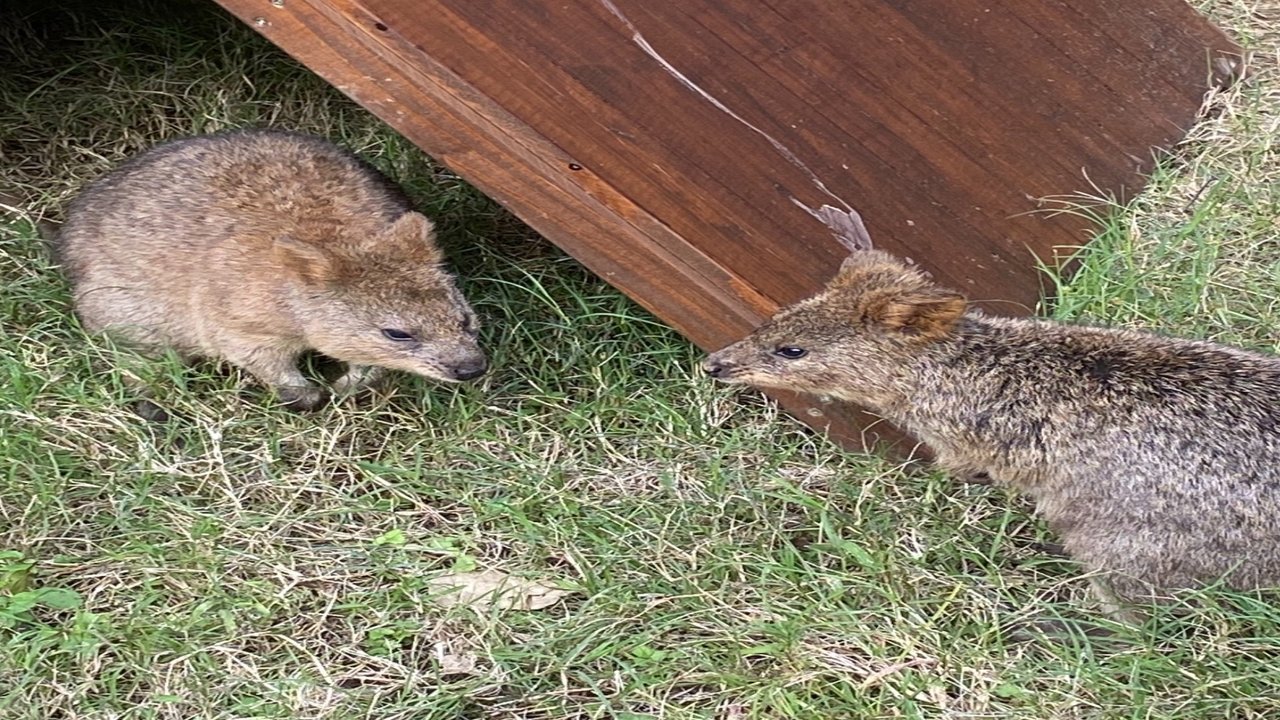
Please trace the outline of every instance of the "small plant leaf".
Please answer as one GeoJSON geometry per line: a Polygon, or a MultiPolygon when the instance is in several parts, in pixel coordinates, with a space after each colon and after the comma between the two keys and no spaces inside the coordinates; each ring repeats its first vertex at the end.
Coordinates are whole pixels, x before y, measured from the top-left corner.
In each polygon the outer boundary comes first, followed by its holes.
{"type": "Polygon", "coordinates": [[[399,529],[393,529],[384,533],[372,541],[375,546],[388,546],[397,547],[402,546],[406,543],[407,538],[403,530],[399,529]]]}
{"type": "Polygon", "coordinates": [[[54,609],[65,610],[79,608],[82,604],[82,598],[77,592],[63,588],[48,588],[38,591],[38,604],[54,609]]]}

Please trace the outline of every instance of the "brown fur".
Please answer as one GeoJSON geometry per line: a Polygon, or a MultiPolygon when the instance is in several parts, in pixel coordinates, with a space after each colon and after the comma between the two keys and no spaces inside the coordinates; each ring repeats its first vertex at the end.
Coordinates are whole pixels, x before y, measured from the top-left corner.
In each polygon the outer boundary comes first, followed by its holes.
{"type": "Polygon", "coordinates": [[[880,251],[855,252],[821,294],[784,310],[744,340],[710,355],[704,367],[720,380],[824,395],[859,403],[914,433],[936,452],[938,464],[961,476],[985,473],[995,481],[1028,493],[1070,554],[1096,575],[1095,589],[1106,601],[1149,601],[1175,590],[1223,581],[1228,588],[1255,589],[1280,585],[1280,358],[1201,341],[1171,338],[1137,331],[1066,325],[1042,320],[991,317],[969,308],[959,294],[934,285],[919,271],[880,251]],[[804,348],[808,354],[794,360],[778,356],[778,347],[804,348]]]}
{"type": "Polygon", "coordinates": [[[147,350],[173,349],[185,357],[204,356],[225,359],[253,374],[293,406],[304,410],[320,404],[327,394],[298,372],[299,354],[312,349],[348,364],[348,372],[334,384],[338,391],[351,392],[374,380],[383,368],[402,370],[445,381],[468,379],[484,372],[485,358],[476,343],[477,319],[446,270],[429,219],[411,210],[402,193],[372,168],[323,139],[281,131],[249,130],[172,141],[149,150],[91,184],[71,204],[55,245],[73,285],[76,311],[87,330],[111,335],[147,350]],[[389,340],[384,328],[412,334],[412,340],[389,340]]]}

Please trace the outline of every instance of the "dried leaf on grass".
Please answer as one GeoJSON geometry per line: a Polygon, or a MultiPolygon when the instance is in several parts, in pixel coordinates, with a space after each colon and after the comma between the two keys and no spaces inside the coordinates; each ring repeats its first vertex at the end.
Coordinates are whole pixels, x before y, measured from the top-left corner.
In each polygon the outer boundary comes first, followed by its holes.
{"type": "Polygon", "coordinates": [[[475,654],[468,652],[452,652],[445,643],[441,642],[436,645],[435,649],[441,675],[468,675],[481,674],[477,672],[478,659],[475,654]]]}
{"type": "Polygon", "coordinates": [[[495,608],[500,609],[536,610],[552,606],[573,592],[540,582],[518,578],[496,570],[483,570],[471,572],[452,573],[429,579],[428,584],[439,591],[432,599],[439,605],[447,607],[465,605],[479,609],[495,608]]]}

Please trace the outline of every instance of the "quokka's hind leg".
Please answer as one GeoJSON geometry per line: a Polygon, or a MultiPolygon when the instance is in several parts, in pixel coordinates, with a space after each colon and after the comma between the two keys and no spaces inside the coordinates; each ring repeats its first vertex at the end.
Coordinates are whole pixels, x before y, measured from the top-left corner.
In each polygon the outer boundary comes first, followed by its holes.
{"type": "Polygon", "coordinates": [[[324,404],[328,396],[327,391],[306,378],[297,367],[298,353],[271,347],[257,346],[241,346],[226,355],[227,360],[250,373],[273,390],[282,402],[291,409],[301,411],[315,410],[324,404]]]}
{"type": "MultiPolygon", "coordinates": [[[[1094,576],[1091,580],[1091,591],[1095,598],[1099,600],[1104,614],[1113,621],[1135,627],[1144,624],[1150,615],[1127,601],[1115,590],[1114,581],[1094,576]]],[[[1149,588],[1146,592],[1150,594],[1149,588]]]]}
{"type": "MultiPolygon", "coordinates": [[[[1010,639],[1016,642],[1046,642],[1057,645],[1089,638],[1095,640],[1115,638],[1119,637],[1113,627],[1085,615],[1078,617],[1036,617],[1012,622],[1006,628],[1010,639]]],[[[1101,602],[1103,613],[1108,621],[1134,627],[1141,625],[1146,618],[1131,606],[1125,604],[1112,590],[1105,580],[1098,578],[1090,578],[1091,593],[1101,602]]],[[[1076,616],[1078,611],[1070,613],[1076,616]]]]}

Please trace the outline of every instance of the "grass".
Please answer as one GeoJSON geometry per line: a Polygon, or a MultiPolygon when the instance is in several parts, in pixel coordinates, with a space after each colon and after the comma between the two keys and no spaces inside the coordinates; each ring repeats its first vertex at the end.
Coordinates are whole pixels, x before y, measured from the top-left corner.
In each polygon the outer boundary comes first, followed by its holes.
{"type": "Polygon", "coordinates": [[[1201,1],[1198,5],[1255,52],[1252,81],[1211,97],[1207,107],[1209,118],[1192,129],[1175,156],[1157,169],[1146,191],[1127,207],[1117,208],[1085,202],[1076,211],[1103,212],[1097,239],[1080,255],[1082,269],[1059,287],[1053,315],[1067,320],[1091,320],[1138,326],[1272,350],[1279,349],[1273,329],[1280,324],[1280,306],[1275,289],[1280,282],[1280,163],[1280,92],[1276,66],[1280,51],[1274,20],[1280,17],[1280,4],[1272,2],[1201,1]]]}
{"type": "MultiPolygon", "coordinates": [[[[1089,611],[1075,567],[1036,550],[1048,538],[1019,499],[835,449],[752,394],[730,391],[697,377],[698,351],[370,116],[207,3],[130,2],[107,8],[0,10],[0,157],[7,191],[27,199],[0,222],[0,718],[627,718],[1269,718],[1279,712],[1280,609],[1243,598],[1197,611],[1190,620],[1053,643],[1016,642],[1010,629],[1030,619],[1089,611]],[[438,222],[453,264],[481,315],[495,371],[475,386],[445,387],[403,377],[375,404],[298,416],[276,409],[244,376],[221,366],[144,365],[178,419],[160,428],[137,421],[101,343],[84,337],[69,314],[67,286],[43,254],[36,230],[85,181],[162,138],[249,124],[276,124],[339,138],[398,179],[438,222]],[[565,601],[535,612],[443,606],[432,599],[434,577],[485,567],[575,590],[565,601]]],[[[1276,265],[1278,75],[1265,61],[1255,80],[1214,100],[1215,112],[1135,203],[1111,213],[1051,312],[1061,317],[1147,326],[1274,348],[1276,265]]],[[[1219,20],[1275,56],[1262,3],[1206,2],[1219,20]]]]}

